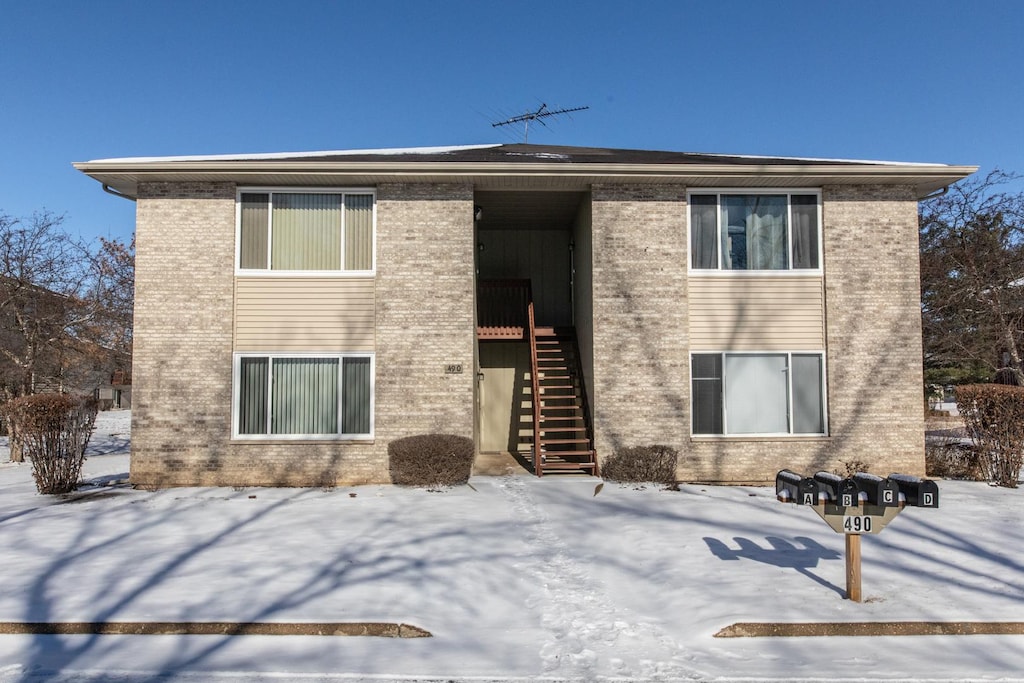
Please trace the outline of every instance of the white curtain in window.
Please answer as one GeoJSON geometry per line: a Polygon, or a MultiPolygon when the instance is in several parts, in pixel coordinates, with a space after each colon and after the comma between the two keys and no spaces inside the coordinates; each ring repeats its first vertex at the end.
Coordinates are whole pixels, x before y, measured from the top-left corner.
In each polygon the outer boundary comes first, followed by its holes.
{"type": "Polygon", "coordinates": [[[335,194],[304,194],[276,193],[273,197],[271,267],[276,270],[340,270],[341,264],[342,196],[335,194]]]}
{"type": "Polygon", "coordinates": [[[748,269],[757,270],[775,270],[787,268],[787,246],[786,225],[787,203],[785,196],[777,196],[756,195],[747,199],[753,200],[747,217],[748,269]]]}
{"type": "Polygon", "coordinates": [[[727,355],[725,361],[725,409],[727,434],[775,434],[788,433],[788,395],[787,354],[745,355],[727,355]]]}
{"type": "Polygon", "coordinates": [[[715,269],[719,268],[718,259],[717,195],[693,195],[690,199],[691,267],[697,269],[715,269]]]}
{"type": "Polygon", "coordinates": [[[721,201],[723,252],[724,268],[736,270],[772,270],[788,268],[787,223],[787,197],[783,195],[723,195],[721,201]]]}
{"type": "Polygon", "coordinates": [[[794,269],[813,269],[818,267],[818,214],[817,197],[813,195],[793,195],[791,199],[792,205],[792,263],[794,269]]]}

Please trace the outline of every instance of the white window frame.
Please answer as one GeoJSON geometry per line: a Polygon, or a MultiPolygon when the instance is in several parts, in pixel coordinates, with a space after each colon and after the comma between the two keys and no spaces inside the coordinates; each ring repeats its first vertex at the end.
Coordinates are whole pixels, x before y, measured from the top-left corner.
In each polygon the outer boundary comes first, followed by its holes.
{"type": "Polygon", "coordinates": [[[816,276],[820,277],[823,273],[824,256],[823,251],[824,232],[823,217],[822,192],[820,188],[690,188],[687,193],[686,237],[687,269],[689,274],[699,276],[754,277],[816,276]],[[721,246],[721,195],[787,195],[787,261],[790,265],[786,269],[740,270],[726,269],[722,267],[724,257],[721,246]],[[817,264],[817,268],[792,268],[792,195],[813,195],[817,197],[817,264]],[[717,195],[716,207],[718,264],[716,268],[699,269],[693,267],[692,248],[692,195],[717,195]]]}
{"type": "MultiPolygon", "coordinates": [[[[292,353],[270,352],[247,352],[234,352],[232,364],[232,439],[250,441],[373,441],[375,432],[375,352],[314,352],[292,353]],[[338,382],[338,425],[340,430],[343,423],[342,417],[345,398],[343,390],[343,363],[345,358],[370,358],[370,397],[369,414],[370,422],[368,434],[272,434],[243,434],[239,433],[240,384],[241,358],[269,358],[272,366],[274,359],[282,359],[297,358],[338,360],[339,365],[338,382]]],[[[272,408],[270,403],[272,392],[268,390],[268,430],[270,426],[269,417],[272,408]]]]}
{"type": "MultiPolygon", "coordinates": [[[[341,188],[258,186],[248,186],[236,188],[235,221],[235,275],[241,277],[249,276],[268,277],[324,277],[341,278],[374,276],[376,272],[377,232],[377,194],[375,188],[346,187],[341,188]],[[269,263],[273,234],[273,194],[321,194],[340,195],[344,203],[344,195],[370,195],[372,199],[372,267],[367,270],[346,270],[342,268],[335,270],[297,270],[241,268],[241,238],[242,194],[265,193],[270,195],[270,209],[268,213],[268,228],[267,239],[269,263]]],[[[340,263],[344,264],[344,223],[341,238],[341,259],[340,263]]]]}
{"type": "Polygon", "coordinates": [[[774,350],[734,351],[691,351],[690,356],[690,397],[691,401],[690,420],[690,436],[695,439],[728,439],[739,440],[755,438],[808,439],[820,438],[829,436],[829,427],[827,357],[824,349],[794,350],[774,350]],[[728,402],[725,394],[727,369],[726,358],[730,356],[770,356],[786,355],[787,394],[788,398],[787,413],[788,432],[758,433],[729,433],[728,412],[728,402]],[[721,357],[722,409],[722,434],[694,433],[693,384],[692,370],[693,366],[693,356],[716,355],[721,357]],[[792,359],[793,355],[802,356],[819,356],[821,360],[821,387],[823,432],[815,433],[793,433],[794,412],[793,407],[794,396],[792,386],[792,359]]]}

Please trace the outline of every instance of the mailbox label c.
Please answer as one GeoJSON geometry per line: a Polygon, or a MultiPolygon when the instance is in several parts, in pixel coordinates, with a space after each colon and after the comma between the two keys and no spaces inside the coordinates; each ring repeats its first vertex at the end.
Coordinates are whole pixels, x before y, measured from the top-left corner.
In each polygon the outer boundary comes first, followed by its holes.
{"type": "Polygon", "coordinates": [[[869,516],[845,516],[843,519],[843,530],[847,533],[852,534],[871,533],[873,524],[873,519],[869,516]]]}

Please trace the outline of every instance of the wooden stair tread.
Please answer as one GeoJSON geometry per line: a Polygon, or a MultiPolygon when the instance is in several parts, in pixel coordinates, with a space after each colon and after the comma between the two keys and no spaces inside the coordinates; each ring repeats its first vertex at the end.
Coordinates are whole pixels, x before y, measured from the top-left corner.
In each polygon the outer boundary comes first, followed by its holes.
{"type": "Polygon", "coordinates": [[[547,451],[541,446],[540,453],[544,456],[574,456],[593,455],[594,451],[591,449],[571,449],[547,451]]]}
{"type": "Polygon", "coordinates": [[[536,325],[531,304],[530,317],[532,328],[530,353],[532,365],[531,412],[533,420],[532,450],[535,472],[540,477],[547,471],[561,470],[597,474],[598,467],[592,441],[588,436],[587,417],[583,411],[587,400],[583,397],[579,350],[576,345],[575,331],[571,328],[536,325]]]}

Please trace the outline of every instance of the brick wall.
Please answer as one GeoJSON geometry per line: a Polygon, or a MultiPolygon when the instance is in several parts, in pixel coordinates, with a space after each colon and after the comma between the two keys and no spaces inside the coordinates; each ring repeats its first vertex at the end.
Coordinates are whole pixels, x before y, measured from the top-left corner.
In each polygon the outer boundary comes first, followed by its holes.
{"type": "Polygon", "coordinates": [[[137,222],[136,337],[134,367],[132,482],[144,486],[209,485],[327,485],[387,482],[387,442],[402,435],[438,431],[472,436],[474,326],[472,190],[467,186],[387,185],[379,189],[377,222],[376,339],[376,423],[373,443],[231,442],[232,319],[234,290],[235,190],[234,184],[152,183],[140,186],[137,222]],[[445,375],[444,365],[451,363],[464,366],[461,375],[445,375]]]}
{"type": "Polygon", "coordinates": [[[621,447],[655,443],[683,446],[689,441],[688,384],[688,339],[686,263],[686,189],[680,186],[597,185],[592,189],[593,357],[592,407],[596,448],[600,458],[621,447]]]}
{"type": "Polygon", "coordinates": [[[378,187],[376,322],[377,373],[376,380],[376,435],[384,454],[387,441],[414,434],[438,432],[474,437],[474,402],[475,298],[473,202],[473,186],[453,184],[383,184],[378,187]],[[462,374],[445,374],[445,365],[462,364],[462,374]]]}
{"type": "Polygon", "coordinates": [[[826,361],[829,431],[828,438],[752,439],[699,439],[690,443],[680,468],[680,477],[693,480],[749,482],[770,481],[784,467],[807,473],[844,468],[844,464],[859,461],[883,476],[895,471],[921,475],[924,471],[921,342],[918,276],[917,204],[911,188],[874,186],[824,187],[823,192],[823,243],[826,310],[826,361]]]}
{"type": "MultiPolygon", "coordinates": [[[[134,366],[132,482],[142,485],[300,485],[365,483],[387,481],[387,442],[403,436],[436,431],[472,436],[474,429],[474,281],[473,188],[466,184],[382,184],[378,189],[377,223],[375,440],[371,443],[232,442],[230,438],[235,186],[223,183],[148,183],[140,185],[137,231],[136,337],[134,366]],[[448,364],[461,364],[462,374],[445,374],[448,364]]],[[[624,446],[663,442],[680,448],[679,478],[692,481],[769,481],[781,467],[810,471],[840,467],[843,461],[863,460],[876,472],[923,473],[923,427],[916,204],[910,188],[855,186],[823,189],[827,359],[830,437],[801,439],[692,439],[689,434],[689,356],[687,298],[686,189],[680,186],[603,184],[592,190],[593,356],[592,402],[597,452],[603,457],[624,446]]]]}
{"type": "Polygon", "coordinates": [[[783,466],[808,472],[843,468],[845,462],[862,461],[883,475],[893,471],[923,474],[923,425],[916,199],[910,188],[875,186],[827,187],[823,192],[828,407],[831,434],[825,438],[690,438],[690,430],[686,265],[687,261],[685,187],[595,186],[593,214],[594,319],[594,409],[596,448],[603,458],[620,446],[665,443],[680,449],[679,478],[687,481],[768,482],[783,466]]]}
{"type": "Polygon", "coordinates": [[[141,183],[137,205],[136,290],[134,321],[132,446],[131,479],[134,484],[155,486],[206,482],[224,464],[230,432],[235,186],[227,183],[141,183]]]}

